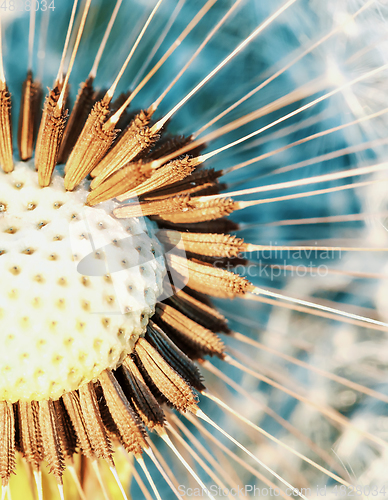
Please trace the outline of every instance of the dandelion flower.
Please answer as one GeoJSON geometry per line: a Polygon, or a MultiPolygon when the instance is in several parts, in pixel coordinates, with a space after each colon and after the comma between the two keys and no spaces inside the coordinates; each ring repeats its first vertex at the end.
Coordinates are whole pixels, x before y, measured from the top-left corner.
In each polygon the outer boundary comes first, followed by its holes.
{"type": "Polygon", "coordinates": [[[384,80],[386,73],[384,8],[373,1],[323,4],[298,0],[270,3],[205,1],[105,2],[94,0],[79,2],[3,0],[0,39],[0,342],[0,471],[3,498],[129,498],[129,479],[133,498],[198,496],[240,498],[275,496],[309,498],[350,494],[383,496],[387,462],[386,321],[381,266],[386,250],[386,232],[374,229],[373,221],[384,227],[384,196],[379,189],[386,182],[384,80]],[[11,106],[18,111],[18,127],[12,125],[11,106]],[[45,97],[42,88],[52,79],[45,97]],[[17,36],[27,28],[29,37],[17,36]]]}

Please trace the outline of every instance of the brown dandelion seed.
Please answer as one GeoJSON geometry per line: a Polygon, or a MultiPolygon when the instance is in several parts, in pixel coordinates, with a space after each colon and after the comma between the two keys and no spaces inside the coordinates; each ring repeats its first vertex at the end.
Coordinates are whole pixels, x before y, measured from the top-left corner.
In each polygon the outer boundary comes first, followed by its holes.
{"type": "Polygon", "coordinates": [[[12,139],[11,116],[11,97],[5,82],[0,79],[0,165],[5,172],[10,172],[13,170],[12,147],[12,139]]]}
{"type": "Polygon", "coordinates": [[[17,405],[17,418],[19,435],[17,441],[17,448],[22,454],[27,461],[34,469],[38,470],[43,459],[43,442],[39,417],[39,405],[36,401],[28,402],[19,401],[17,405]]]}
{"type": "Polygon", "coordinates": [[[59,484],[62,484],[62,475],[65,468],[64,458],[60,441],[59,425],[56,416],[53,402],[49,399],[48,401],[39,401],[39,422],[44,450],[43,454],[48,463],[50,470],[56,478],[59,484]]]}
{"type": "Polygon", "coordinates": [[[78,442],[82,452],[85,456],[91,459],[95,458],[94,452],[91,443],[86,427],[85,417],[82,411],[79,394],[76,392],[70,392],[62,396],[62,400],[67,413],[68,414],[78,442]]]}
{"type": "Polygon", "coordinates": [[[12,404],[11,404],[6,401],[0,401],[0,476],[2,480],[2,484],[3,488],[7,486],[11,473],[13,473],[16,465],[15,448],[15,442],[14,438],[15,430],[15,426],[13,408],[12,404]]]}
{"type": "Polygon", "coordinates": [[[127,356],[122,365],[122,371],[128,386],[127,394],[130,398],[132,404],[146,426],[151,430],[157,427],[163,427],[165,420],[164,412],[152,393],[135,363],[130,356],[127,356]]]}
{"type": "Polygon", "coordinates": [[[201,200],[197,198],[191,198],[190,201],[192,208],[187,211],[183,211],[179,213],[163,214],[159,215],[161,219],[168,220],[175,223],[189,223],[209,221],[230,215],[238,206],[233,200],[229,198],[217,199],[206,201],[201,200]]]}
{"type": "Polygon", "coordinates": [[[178,345],[187,345],[190,350],[196,352],[199,356],[214,355],[223,358],[224,345],[220,338],[215,333],[199,324],[195,321],[188,318],[181,312],[167,304],[158,303],[157,308],[158,318],[156,321],[164,327],[168,332],[172,333],[174,341],[178,341],[178,345]]]}
{"type": "Polygon", "coordinates": [[[127,451],[132,453],[136,456],[141,456],[142,452],[142,448],[148,448],[145,439],[145,430],[139,416],[135,412],[131,406],[122,389],[111,371],[106,370],[100,375],[99,379],[109,412],[119,432],[120,440],[127,451]]]}
{"type": "Polygon", "coordinates": [[[179,212],[183,210],[188,210],[190,206],[190,198],[187,196],[177,196],[172,198],[164,199],[160,201],[152,202],[143,202],[131,204],[119,207],[114,210],[114,215],[119,218],[124,218],[144,216],[159,214],[179,212]]]}
{"type": "Polygon", "coordinates": [[[197,400],[192,391],[190,386],[165,360],[152,345],[143,338],[140,338],[136,344],[135,349],[142,371],[144,370],[148,377],[170,404],[180,411],[190,410],[195,412],[197,400]]]}
{"type": "Polygon", "coordinates": [[[175,246],[177,245],[183,248],[188,252],[202,255],[200,256],[219,257],[237,257],[239,253],[243,252],[247,249],[242,239],[236,238],[235,236],[227,234],[207,234],[186,232],[168,231],[160,231],[158,234],[159,238],[163,243],[175,246]]]}
{"type": "Polygon", "coordinates": [[[101,458],[107,460],[110,466],[114,466],[112,455],[112,448],[110,440],[107,435],[101,416],[93,383],[91,382],[80,387],[79,391],[80,405],[85,422],[85,426],[90,442],[92,448],[97,458],[101,458]]]}
{"type": "Polygon", "coordinates": [[[73,457],[77,450],[77,441],[74,429],[68,414],[65,407],[62,399],[53,401],[55,412],[58,422],[58,431],[60,438],[61,446],[64,458],[69,460],[73,460],[73,457]]]}
{"type": "Polygon", "coordinates": [[[127,166],[119,170],[90,192],[87,199],[88,204],[92,206],[107,200],[118,197],[121,194],[125,192],[129,189],[139,185],[148,177],[151,175],[147,165],[140,161],[135,163],[131,163],[127,166]]]}
{"type": "Polygon", "coordinates": [[[222,171],[216,171],[213,169],[201,169],[196,170],[182,180],[176,181],[171,184],[159,188],[151,192],[145,194],[143,198],[150,201],[168,197],[172,195],[180,194],[199,195],[217,194],[220,190],[224,189],[224,185],[219,183],[218,182],[218,178],[223,175],[222,171]]]}
{"type": "Polygon", "coordinates": [[[151,174],[150,178],[138,185],[135,189],[129,190],[122,194],[118,198],[120,201],[134,197],[143,195],[183,179],[190,175],[200,162],[195,158],[189,158],[187,155],[185,158],[172,161],[156,170],[151,174]]]}
{"type": "Polygon", "coordinates": [[[162,220],[177,224],[195,224],[199,222],[203,222],[215,220],[231,214],[239,205],[229,198],[214,199],[207,201],[197,198],[192,198],[186,195],[180,196],[179,195],[174,197],[165,199],[158,201],[142,202],[138,205],[133,207],[129,206],[119,207],[113,211],[116,217],[129,216],[139,216],[137,215],[126,215],[124,214],[140,213],[144,210],[144,215],[155,216],[154,219],[158,221],[162,220]]]}
{"type": "Polygon", "coordinates": [[[18,126],[18,137],[17,135],[19,155],[21,160],[25,161],[31,158],[33,154],[33,148],[35,136],[38,129],[41,102],[43,94],[42,88],[40,83],[33,80],[33,75],[31,69],[27,73],[27,77],[23,83],[18,126]]]}
{"type": "Polygon", "coordinates": [[[203,378],[197,366],[169,337],[158,324],[151,320],[147,328],[146,340],[153,345],[169,364],[178,373],[193,387],[200,392],[205,389],[203,382],[203,378]]]}
{"type": "Polygon", "coordinates": [[[206,263],[190,259],[186,260],[179,256],[170,253],[165,256],[172,268],[185,277],[188,271],[189,276],[188,287],[192,288],[197,291],[216,297],[227,297],[232,298],[236,296],[250,291],[251,286],[249,281],[239,275],[223,269],[218,268],[206,263]]]}
{"type": "Polygon", "coordinates": [[[46,98],[42,117],[37,139],[35,163],[39,178],[39,183],[43,188],[50,184],[52,173],[56,165],[59,152],[59,148],[66,122],[67,116],[67,110],[62,109],[58,104],[62,92],[56,87],[51,90],[46,98]]]}
{"type": "Polygon", "coordinates": [[[205,326],[214,332],[230,333],[225,317],[213,307],[209,301],[204,302],[206,296],[201,296],[197,298],[193,295],[191,295],[185,291],[179,289],[168,301],[178,310],[186,316],[204,326],[205,326]],[[200,297],[203,300],[199,300],[200,297]]]}

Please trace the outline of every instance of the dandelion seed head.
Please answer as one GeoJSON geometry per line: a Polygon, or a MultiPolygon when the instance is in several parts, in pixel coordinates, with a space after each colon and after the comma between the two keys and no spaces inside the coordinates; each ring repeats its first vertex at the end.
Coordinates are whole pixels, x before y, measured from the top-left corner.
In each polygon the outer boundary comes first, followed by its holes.
{"type": "MultiPolygon", "coordinates": [[[[77,268],[91,257],[96,266],[102,263],[101,249],[113,243],[114,249],[132,221],[124,219],[113,239],[110,230],[114,220],[106,214],[118,205],[113,202],[85,208],[86,183],[70,194],[63,191],[62,167],[56,167],[50,188],[38,191],[46,194],[55,186],[78,210],[69,209],[69,238],[49,229],[40,198],[31,197],[24,186],[23,215],[26,224],[34,221],[33,233],[43,267],[33,288],[26,290],[7,325],[31,323],[32,315],[22,315],[23,308],[38,310],[43,300],[46,320],[57,314],[81,346],[72,358],[82,367],[75,384],[68,386],[68,371],[56,368],[67,391],[51,412],[54,424],[50,432],[45,423],[47,398],[62,396],[62,392],[28,395],[29,407],[16,402],[10,408],[0,399],[3,421],[15,414],[15,443],[17,451],[24,436],[29,413],[41,405],[40,427],[55,437],[55,425],[67,420],[74,428],[73,440],[86,438],[78,418],[86,419],[86,436],[95,448],[61,448],[79,463],[74,451],[85,453],[81,463],[91,470],[89,458],[113,459],[109,448],[123,443],[129,453],[137,431],[137,453],[144,444],[142,432],[164,423],[163,410],[169,424],[173,417],[167,405],[179,410],[196,403],[185,376],[194,377],[193,388],[203,387],[193,361],[209,354],[197,349],[201,341],[220,343],[215,327],[220,324],[208,298],[201,294],[214,279],[211,256],[198,252],[208,250],[205,239],[218,248],[214,235],[192,234],[201,224],[178,225],[194,250],[188,257],[195,289],[188,289],[153,308],[165,266],[151,258],[149,270],[122,289],[113,272],[108,276],[90,276],[77,268]],[[124,327],[111,343],[100,343],[100,333],[118,327],[122,317],[131,317],[133,331],[123,348],[124,327]],[[95,340],[102,367],[113,368],[95,376],[81,342],[90,342],[95,340]],[[57,265],[55,293],[39,295],[47,270],[57,265]],[[58,274],[64,254],[53,249],[62,246],[67,257],[66,275],[58,274]],[[87,335],[81,322],[74,321],[88,310],[87,335]],[[80,279],[67,295],[63,291],[76,275],[80,279]],[[43,237],[46,233],[58,238],[47,246],[43,237]],[[124,359],[137,339],[139,348],[124,359]],[[118,346],[111,360],[105,353],[118,346]],[[90,232],[95,245],[90,249],[90,232]],[[144,325],[151,319],[144,337],[144,325]],[[96,302],[85,295],[90,291],[96,302]]],[[[228,328],[260,341],[273,352],[258,352],[249,344],[235,346],[233,334],[224,340],[251,369],[279,383],[281,391],[247,373],[237,371],[218,358],[215,362],[222,370],[220,377],[206,373],[206,387],[222,397],[229,405],[282,441],[275,446],[239,425],[225,412],[215,410],[201,394],[199,407],[217,418],[217,423],[295,486],[331,484],[331,479],[295,455],[283,454],[283,443],[348,479],[345,468],[354,467],[359,483],[385,477],[386,453],[372,447],[360,433],[360,429],[387,440],[381,407],[370,403],[372,398],[329,379],[331,373],[386,393],[386,346],[381,333],[325,316],[316,315],[279,303],[217,299],[213,302],[229,320],[228,328]],[[327,406],[359,428],[355,432],[333,421],[322,412],[327,406]],[[237,396],[226,388],[222,374],[233,379],[237,396]],[[283,391],[289,388],[308,398],[307,403],[283,391]],[[312,370],[327,370],[327,377],[312,370]]],[[[162,133],[161,143],[171,134],[191,134],[287,64],[291,67],[214,125],[209,131],[268,105],[302,87],[307,93],[226,135],[206,142],[206,152],[267,124],[386,63],[384,5],[375,2],[355,19],[351,16],[368,1],[298,0],[230,63],[177,113],[162,133]],[[294,58],[336,27],[339,31],[295,63],[294,58]]],[[[385,74],[379,74],[342,91],[234,149],[211,160],[210,167],[220,170],[268,152],[268,157],[225,176],[225,186],[249,187],[341,171],[386,157],[385,144],[365,146],[363,141],[386,137],[386,115],[371,119],[368,115],[386,106],[385,74]],[[277,153],[276,149],[313,134],[365,118],[362,122],[277,153]]],[[[235,212],[235,219],[243,223],[236,234],[256,243],[280,245],[312,243],[386,247],[386,230],[376,212],[385,212],[386,186],[384,182],[321,196],[312,192],[310,197],[273,203],[235,212]],[[325,223],[297,223],[310,217],[328,218],[325,223]],[[364,227],[357,216],[364,217],[370,226],[364,227]],[[356,219],[348,225],[347,214],[356,219]],[[338,217],[332,225],[329,216],[338,217]]],[[[282,289],[283,294],[335,307],[340,313],[349,310],[377,320],[386,319],[386,286],[375,281],[351,275],[383,272],[381,255],[352,252],[328,258],[302,256],[284,259],[258,254],[237,269],[265,290],[282,289]],[[274,265],[316,266],[322,263],[329,273],[319,277],[282,272],[268,278],[258,270],[269,262],[274,265]]],[[[242,6],[211,41],[164,100],[153,118],[158,120],[268,16],[285,2],[259,2],[254,0],[242,2],[242,6]]],[[[108,88],[135,39],[147,13],[157,1],[124,1],[94,82],[94,89],[108,88]]],[[[205,35],[234,2],[217,2],[200,24],[134,100],[130,114],[147,107],[179,72],[205,35]]],[[[56,75],[72,3],[58,2],[56,14],[49,17],[48,44],[36,41],[32,69],[45,88],[56,75]]],[[[86,78],[114,3],[93,0],[71,79],[70,101],[74,101],[79,83],[86,78]]],[[[12,94],[13,114],[17,115],[27,60],[25,38],[29,20],[26,16],[7,29],[5,47],[7,84],[12,94]]],[[[137,73],[178,2],[166,0],[156,15],[118,87],[117,93],[134,89],[141,78],[137,73]]],[[[35,246],[24,242],[17,224],[22,219],[18,215],[8,227],[5,240],[18,242],[17,253],[21,263],[0,270],[15,282],[24,274],[24,262],[34,262],[35,246]]],[[[253,484],[259,478],[223,460],[208,436],[200,440],[216,459],[221,480],[253,484]]],[[[149,70],[197,12],[196,2],[187,2],[143,74],[149,70]]],[[[190,220],[190,200],[180,208],[150,216],[174,230],[174,220],[190,220]]],[[[197,484],[182,474],[177,456],[170,457],[158,440],[154,442],[180,483],[197,484]]],[[[13,188],[0,201],[0,223],[14,209],[13,188]]],[[[135,221],[130,234],[145,231],[156,246],[152,225],[135,221]]],[[[195,442],[188,437],[183,455],[195,469],[195,442]]],[[[50,365],[58,345],[52,346],[37,362],[50,365]]],[[[123,175],[106,184],[116,196],[120,183],[129,179],[123,175]]],[[[157,486],[163,498],[170,498],[171,492],[158,477],[157,486]]],[[[156,143],[134,167],[158,153],[156,143]]],[[[24,171],[18,164],[13,174],[3,175],[6,183],[24,171]]],[[[12,288],[3,303],[16,304],[17,295],[12,288]]],[[[12,252],[0,249],[0,262],[8,263],[12,252]]],[[[153,203],[152,196],[144,187],[142,204],[153,203]]],[[[132,498],[148,497],[133,484],[132,498]]],[[[95,479],[81,468],[83,485],[95,479]]],[[[42,321],[37,312],[32,322],[41,331],[42,321]]],[[[20,357],[25,351],[15,353],[20,373],[24,366],[20,357]]],[[[116,256],[116,264],[127,266],[129,259],[116,256]]],[[[6,483],[12,464],[2,473],[6,483]]],[[[96,498],[103,491],[93,491],[89,498],[96,498]]],[[[73,497],[65,485],[65,497],[73,497]]],[[[129,479],[129,469],[120,478],[129,479]]],[[[340,188],[342,181],[329,184],[340,188]]],[[[45,441],[45,453],[52,450],[45,441]]],[[[22,477],[18,464],[17,481],[22,477]]],[[[54,464],[60,469],[60,456],[54,464]]]]}

